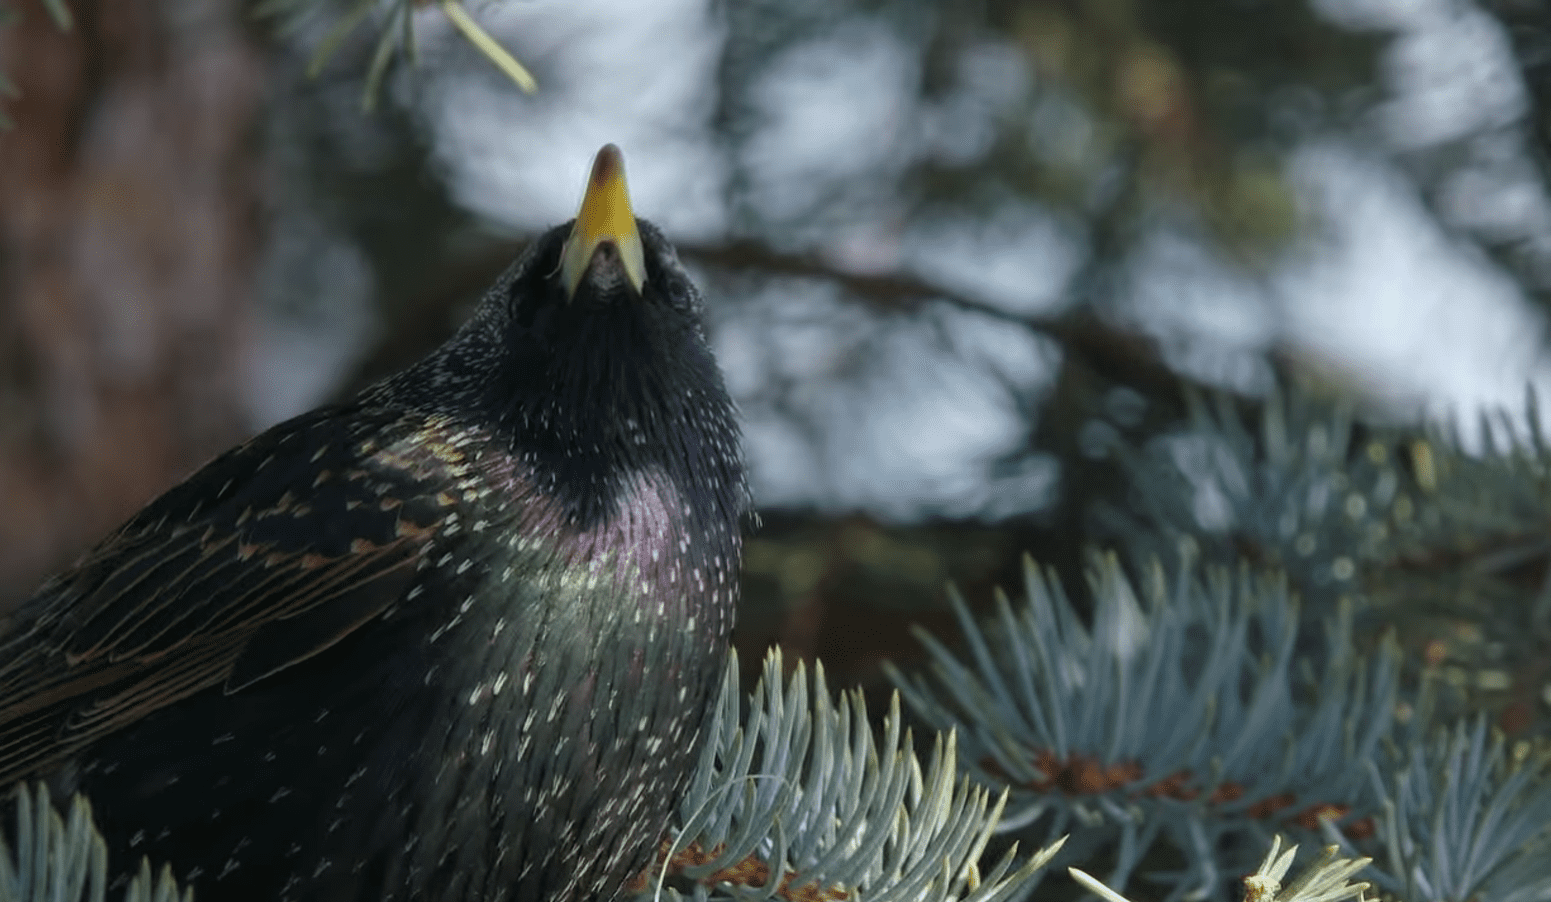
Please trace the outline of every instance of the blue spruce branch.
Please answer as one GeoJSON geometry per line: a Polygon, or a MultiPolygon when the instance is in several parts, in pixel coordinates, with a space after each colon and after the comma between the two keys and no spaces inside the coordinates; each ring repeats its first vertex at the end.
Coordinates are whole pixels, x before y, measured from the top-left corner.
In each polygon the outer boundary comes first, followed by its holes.
{"type": "Polygon", "coordinates": [[[1368,873],[1379,888],[1407,902],[1455,902],[1462,899],[1483,902],[1534,902],[1551,898],[1551,751],[1523,743],[1515,750],[1501,735],[1490,736],[1485,719],[1477,716],[1472,723],[1461,722],[1425,741],[1398,748],[1383,771],[1372,761],[1368,768],[1381,805],[1377,862],[1368,873]]]}
{"type": "Polygon", "coordinates": [[[996,615],[978,624],[957,595],[953,599],[965,637],[963,658],[926,632],[917,631],[932,658],[930,675],[890,674],[909,703],[930,726],[960,734],[968,771],[979,783],[1011,792],[1004,828],[1036,833],[1044,843],[1070,831],[1067,858],[1082,860],[1110,848],[1117,860],[1108,882],[1122,886],[1160,836],[1186,855],[1187,871],[1172,877],[1173,897],[1223,896],[1227,875],[1250,864],[1219,860],[1224,845],[1256,849],[1280,829],[1316,830],[1328,820],[1367,834],[1375,801],[1365,776],[1392,727],[1399,681],[1399,650],[1388,639],[1372,654],[1360,655],[1352,642],[1349,612],[1330,621],[1321,643],[1304,642],[1297,609],[1282,579],[1209,567],[1203,575],[1187,564],[1171,574],[1154,564],[1135,588],[1114,556],[1095,559],[1089,580],[1094,607],[1092,627],[1083,622],[1055,577],[1026,562],[1027,600],[1017,608],[999,594],[996,615]],[[1319,648],[1312,658],[1297,652],[1304,643],[1319,648]]]}
{"type": "Polygon", "coordinates": [[[1019,866],[1012,847],[983,874],[980,860],[1006,801],[958,774],[955,736],[937,736],[930,761],[923,769],[902,726],[897,696],[884,720],[881,740],[874,737],[860,692],[845,693],[833,701],[820,664],[810,680],[802,663],[788,680],[779,650],[768,656],[746,720],[740,716],[736,661],[730,667],[700,766],[682,805],[674,839],[637,899],[750,900],[776,898],[806,902],[865,899],[869,902],[999,902],[1027,892],[1058,846],[1046,848],[1019,866]]]}
{"type": "MultiPolygon", "coordinates": [[[[15,792],[16,825],[14,834],[9,838],[0,832],[0,902],[103,902],[107,894],[107,863],[109,851],[95,827],[89,803],[78,795],[70,803],[68,816],[62,816],[53,806],[47,786],[39,782],[35,788],[20,784],[15,792]]],[[[153,878],[150,863],[142,857],[139,871],[122,895],[123,902],[192,902],[192,891],[180,890],[169,869],[165,867],[153,878]]]]}

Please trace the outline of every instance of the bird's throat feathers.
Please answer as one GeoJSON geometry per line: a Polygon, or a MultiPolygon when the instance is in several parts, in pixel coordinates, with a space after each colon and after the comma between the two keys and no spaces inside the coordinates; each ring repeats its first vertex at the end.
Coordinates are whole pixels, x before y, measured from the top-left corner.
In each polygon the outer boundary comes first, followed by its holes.
{"type": "Polygon", "coordinates": [[[682,512],[700,523],[735,523],[749,505],[735,411],[697,322],[676,311],[655,310],[640,300],[588,309],[550,305],[541,322],[517,317],[483,336],[508,343],[504,366],[474,375],[511,456],[576,528],[590,529],[622,514],[643,474],[671,485],[673,493],[688,509],[682,512]]]}

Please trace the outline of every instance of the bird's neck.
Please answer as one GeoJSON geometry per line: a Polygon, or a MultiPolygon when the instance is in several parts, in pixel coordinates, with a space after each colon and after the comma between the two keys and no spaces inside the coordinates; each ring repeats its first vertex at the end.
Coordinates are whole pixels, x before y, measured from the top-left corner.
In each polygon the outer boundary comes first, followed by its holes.
{"type": "Polygon", "coordinates": [[[482,422],[495,425],[491,449],[509,458],[577,529],[592,529],[620,515],[643,478],[662,484],[683,505],[678,514],[705,530],[734,529],[750,504],[734,409],[711,353],[697,332],[670,326],[624,308],[615,315],[594,315],[567,326],[568,347],[555,347],[553,341],[514,327],[510,318],[483,309],[441,353],[402,375],[396,398],[416,392],[426,406],[444,410],[480,409],[482,422]],[[454,392],[463,400],[448,402],[454,392]]]}
{"type": "Polygon", "coordinates": [[[735,414],[711,355],[696,337],[640,334],[622,326],[593,336],[589,354],[539,353],[491,382],[492,402],[500,406],[513,450],[549,488],[577,523],[587,527],[619,514],[642,475],[666,480],[692,520],[717,525],[736,521],[746,507],[747,492],[735,414]]]}

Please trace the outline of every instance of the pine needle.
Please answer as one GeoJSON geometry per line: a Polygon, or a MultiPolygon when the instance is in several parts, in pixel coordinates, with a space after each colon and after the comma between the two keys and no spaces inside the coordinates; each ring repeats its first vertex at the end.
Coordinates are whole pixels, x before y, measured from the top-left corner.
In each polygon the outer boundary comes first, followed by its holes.
{"type": "Polygon", "coordinates": [[[442,0],[441,7],[444,13],[462,33],[471,42],[526,93],[531,95],[538,90],[538,83],[529,71],[509,53],[470,16],[459,0],[442,0]]]}

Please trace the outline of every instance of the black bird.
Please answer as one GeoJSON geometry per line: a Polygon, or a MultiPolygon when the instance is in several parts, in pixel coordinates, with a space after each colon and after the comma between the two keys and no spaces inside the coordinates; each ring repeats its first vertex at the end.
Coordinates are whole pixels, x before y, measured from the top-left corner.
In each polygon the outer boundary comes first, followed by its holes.
{"type": "Polygon", "coordinates": [[[0,787],[34,777],[90,798],[120,873],[148,855],[210,900],[610,900],[651,860],[697,753],[700,730],[724,666],[733,619],[747,491],[734,412],[701,327],[702,302],[663,235],[631,214],[620,152],[610,144],[597,155],[578,219],[545,233],[490,289],[470,321],[433,355],[344,403],[301,415],[224,454],[156,500],[0,623],[0,787]]]}

